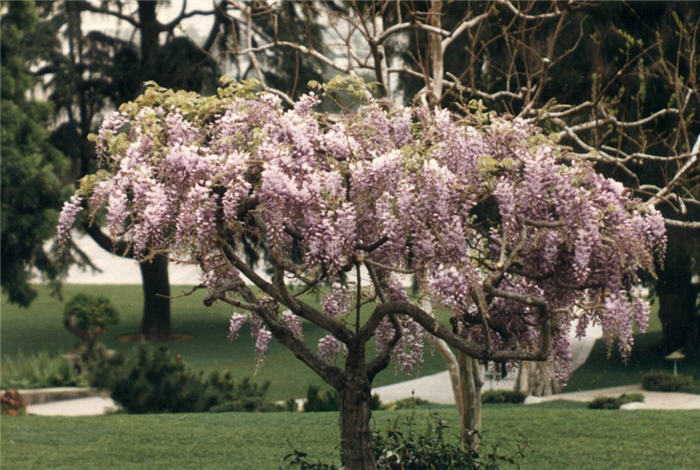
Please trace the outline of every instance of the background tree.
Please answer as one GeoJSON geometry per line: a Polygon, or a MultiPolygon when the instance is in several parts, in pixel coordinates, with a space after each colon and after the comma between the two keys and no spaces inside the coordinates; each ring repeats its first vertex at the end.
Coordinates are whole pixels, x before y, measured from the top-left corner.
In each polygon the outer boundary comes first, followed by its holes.
{"type": "MultiPolygon", "coordinates": [[[[159,22],[157,12],[160,2],[139,0],[135,11],[125,12],[125,6],[119,2],[99,4],[85,1],[45,3],[43,27],[54,34],[60,34],[65,47],[46,49],[43,57],[48,64],[37,71],[44,78],[61,125],[52,135],[53,142],[73,161],[72,176],[76,179],[93,172],[97,166],[93,145],[89,141],[88,137],[96,128],[105,111],[135,97],[141,90],[145,81],[154,80],[168,87],[210,93],[214,91],[219,70],[218,66],[208,53],[215,44],[221,24],[217,16],[210,34],[200,47],[187,37],[174,35],[183,20],[190,17],[204,15],[216,16],[216,7],[210,10],[187,10],[187,2],[182,2],[182,9],[175,18],[166,23],[159,22]],[[127,25],[132,30],[127,38],[111,36],[103,31],[94,29],[85,22],[86,15],[102,15],[127,25]]],[[[164,340],[170,336],[170,289],[168,277],[168,258],[163,254],[139,263],[142,276],[144,302],[140,335],[149,340],[164,340]]],[[[89,235],[104,249],[122,256],[133,257],[133,253],[105,235],[97,223],[84,227],[89,235]]]]}
{"type": "MultiPolygon", "coordinates": [[[[541,3],[519,3],[520,11],[510,2],[495,2],[490,5],[444,5],[442,19],[447,30],[458,29],[463,14],[475,19],[484,14],[490,15],[454,46],[445,49],[443,61],[446,86],[441,101],[449,105],[456,97],[481,99],[490,108],[531,119],[580,152],[587,152],[600,170],[624,182],[628,188],[657,206],[666,215],[671,243],[675,250],[660,271],[656,291],[659,297],[664,336],[663,348],[666,352],[683,346],[691,357],[700,351],[697,308],[698,292],[691,279],[698,271],[697,251],[691,247],[700,245],[699,180],[697,158],[699,147],[700,122],[697,117],[699,98],[697,39],[700,14],[696,4],[647,2],[607,4],[602,5],[541,3]],[[465,51],[469,66],[463,68],[465,51]]],[[[430,56],[412,69],[404,69],[401,81],[408,97],[425,88],[425,69],[429,64],[430,56]]],[[[406,64],[430,43],[429,32],[412,35],[409,51],[400,51],[406,64]]],[[[420,8],[415,8],[410,14],[421,16],[420,8]]]]}
{"type": "Polygon", "coordinates": [[[66,167],[65,157],[50,143],[47,128],[51,115],[50,104],[31,99],[28,95],[35,83],[29,72],[29,65],[38,60],[41,49],[54,39],[37,33],[37,13],[32,2],[2,2],[3,9],[0,53],[2,58],[2,103],[0,107],[2,169],[2,235],[2,288],[11,302],[27,306],[37,294],[29,283],[33,275],[32,270],[37,270],[49,280],[56,280],[60,272],[57,262],[44,249],[44,243],[53,236],[61,201],[66,189],[59,179],[66,167]]]}
{"type": "MultiPolygon", "coordinates": [[[[542,2],[513,2],[500,0],[492,2],[348,2],[345,9],[320,7],[318,17],[328,27],[325,53],[300,40],[286,42],[256,34],[258,29],[247,5],[232,3],[224,11],[241,25],[242,34],[257,38],[258,42],[234,50],[243,59],[297,51],[325,65],[328,71],[365,76],[376,84],[380,94],[396,100],[417,100],[462,111],[470,99],[475,109],[493,109],[520,117],[539,126],[595,164],[601,170],[622,180],[628,189],[664,211],[668,225],[676,226],[697,245],[698,217],[698,116],[697,51],[698,9],[692,4],[601,4],[542,2]]],[[[662,318],[676,317],[677,321],[664,321],[665,337],[688,338],[687,342],[698,344],[697,327],[670,330],[671,325],[697,325],[698,318],[693,307],[697,293],[684,266],[697,266],[686,251],[680,251],[683,262],[667,263],[659,285],[662,318]],[[671,265],[683,274],[664,282],[671,265]],[[670,308],[672,296],[679,300],[670,308]]],[[[447,362],[459,411],[466,423],[479,423],[479,391],[482,384],[478,363],[453,353],[438,340],[438,349],[447,362]]],[[[552,364],[535,366],[526,390],[540,393],[560,386],[557,380],[552,381],[552,364]]]]}

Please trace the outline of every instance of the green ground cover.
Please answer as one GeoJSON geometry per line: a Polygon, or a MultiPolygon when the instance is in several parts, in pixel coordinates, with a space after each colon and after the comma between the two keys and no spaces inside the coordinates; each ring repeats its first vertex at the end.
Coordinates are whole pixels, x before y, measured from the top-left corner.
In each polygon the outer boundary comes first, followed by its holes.
{"type": "MultiPolygon", "coordinates": [[[[246,413],[141,415],[119,415],[69,418],[28,416],[2,419],[2,469],[13,470],[44,468],[61,469],[216,469],[267,470],[277,468],[292,446],[326,461],[337,458],[337,413],[280,413],[257,414],[246,413]]],[[[526,443],[525,456],[520,468],[524,470],[599,470],[656,470],[660,469],[697,470],[698,456],[694,449],[700,449],[700,434],[693,431],[700,420],[700,411],[611,411],[522,407],[517,405],[485,406],[484,413],[485,449],[497,444],[501,447],[500,453],[508,453],[520,443],[526,443]]],[[[409,410],[395,412],[381,411],[374,414],[375,426],[386,427],[394,419],[411,415],[409,410]]],[[[440,409],[440,415],[450,423],[451,433],[456,434],[456,415],[454,410],[440,409]]],[[[417,430],[424,428],[428,411],[416,411],[417,430]]]]}
{"type": "MultiPolygon", "coordinates": [[[[236,379],[252,375],[255,382],[271,381],[268,398],[279,400],[305,396],[308,385],[326,386],[320,378],[277,342],[271,341],[268,353],[261,367],[257,368],[253,341],[246,326],[241,330],[238,340],[227,342],[228,323],[232,310],[230,306],[219,304],[209,308],[201,304],[205,293],[200,290],[193,295],[172,300],[172,332],[192,335],[192,340],[182,342],[152,343],[150,347],[166,347],[174,353],[179,353],[189,368],[206,372],[229,370],[236,379]]],[[[50,354],[59,354],[69,352],[78,339],[64,328],[62,322],[63,302],[49,295],[48,288],[39,286],[39,297],[27,310],[8,303],[4,295],[2,301],[0,346],[3,357],[17,355],[20,350],[27,355],[44,351],[50,354]]],[[[118,341],[119,337],[137,332],[140,325],[142,306],[141,286],[93,285],[64,285],[63,296],[65,300],[79,292],[91,295],[104,295],[110,299],[120,313],[119,324],[110,327],[100,339],[110,348],[125,352],[135,345],[118,341]]],[[[412,379],[391,366],[375,379],[376,386],[412,379]]],[[[443,370],[444,366],[437,353],[431,353],[427,347],[424,367],[420,373],[426,375],[443,370]]],[[[306,324],[304,332],[307,344],[314,346],[323,333],[315,327],[306,324]]],[[[190,288],[182,286],[173,286],[171,292],[174,296],[190,288]]],[[[317,302],[317,298],[311,297],[307,301],[317,302]]]]}

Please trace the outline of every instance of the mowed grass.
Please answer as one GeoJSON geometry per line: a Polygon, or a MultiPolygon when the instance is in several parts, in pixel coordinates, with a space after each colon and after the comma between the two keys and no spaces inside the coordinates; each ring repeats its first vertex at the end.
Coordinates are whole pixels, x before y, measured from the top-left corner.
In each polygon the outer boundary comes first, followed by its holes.
{"type": "MultiPolygon", "coordinates": [[[[253,340],[247,326],[242,329],[238,339],[232,342],[227,341],[229,319],[233,310],[230,306],[219,304],[209,307],[203,305],[204,291],[200,290],[189,296],[173,299],[171,318],[173,332],[193,336],[190,341],[159,343],[150,343],[148,347],[166,347],[174,354],[180,354],[189,368],[205,372],[229,370],[235,378],[252,377],[254,382],[271,382],[267,397],[274,400],[304,397],[309,385],[327,387],[321,379],[282,345],[273,340],[262,365],[257,367],[253,340]]],[[[27,310],[8,303],[3,295],[0,336],[2,356],[12,357],[20,351],[27,354],[45,351],[52,355],[69,352],[78,340],[62,326],[64,303],[49,294],[49,288],[38,286],[40,295],[27,310]]],[[[63,289],[64,301],[79,292],[91,295],[103,295],[110,299],[120,313],[120,322],[110,328],[100,339],[110,348],[126,353],[136,345],[119,341],[118,337],[139,332],[142,308],[142,291],[140,286],[110,285],[65,285],[63,289]]],[[[375,378],[375,387],[412,378],[391,366],[375,378]]],[[[431,353],[429,346],[426,351],[424,368],[419,373],[425,376],[445,369],[438,353],[431,353]]],[[[315,350],[317,342],[326,333],[307,323],[304,330],[306,344],[315,350]]],[[[172,286],[171,293],[174,297],[191,289],[186,286],[172,286]]],[[[319,299],[312,295],[305,300],[318,304],[319,299]]],[[[368,354],[373,355],[372,345],[368,354]]]]}
{"type": "MultiPolygon", "coordinates": [[[[309,452],[310,460],[337,461],[337,413],[280,413],[259,414],[243,413],[144,415],[119,415],[69,418],[28,416],[2,419],[2,466],[4,470],[41,469],[215,469],[266,470],[278,468],[284,456],[293,448],[309,452]]],[[[700,411],[612,411],[536,408],[513,405],[493,405],[484,408],[484,451],[499,445],[499,454],[509,455],[520,443],[525,445],[525,457],[520,466],[521,470],[657,470],[662,469],[695,470],[699,468],[700,433],[696,432],[700,411]]],[[[393,420],[409,417],[411,410],[394,412],[382,411],[373,414],[374,428],[386,428],[393,420]]],[[[456,413],[449,409],[440,409],[440,415],[450,423],[449,437],[456,440],[456,413]]],[[[422,431],[426,426],[429,410],[416,410],[415,431],[422,431]]]]}

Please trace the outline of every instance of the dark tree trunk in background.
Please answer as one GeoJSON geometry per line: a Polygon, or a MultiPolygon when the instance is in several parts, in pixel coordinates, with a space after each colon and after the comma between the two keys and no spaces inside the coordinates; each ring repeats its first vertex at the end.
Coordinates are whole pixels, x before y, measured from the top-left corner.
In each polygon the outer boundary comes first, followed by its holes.
{"type": "Polygon", "coordinates": [[[159,45],[159,38],[160,28],[156,16],[156,1],[146,1],[140,0],[138,3],[138,12],[141,25],[140,31],[141,37],[141,61],[144,66],[145,70],[153,72],[153,68],[159,45]]]}
{"type": "Polygon", "coordinates": [[[687,357],[700,357],[700,331],[697,307],[698,293],[698,286],[692,284],[692,263],[691,252],[698,247],[693,245],[698,242],[691,236],[676,229],[668,228],[668,250],[663,271],[659,273],[657,288],[659,300],[659,316],[661,321],[663,333],[662,345],[665,352],[670,352],[682,347],[687,357]]]}
{"type": "MultiPolygon", "coordinates": [[[[160,341],[167,340],[171,335],[170,314],[170,290],[168,274],[168,258],[164,256],[156,256],[150,263],[139,262],[142,278],[144,304],[141,328],[140,334],[148,341],[160,341]]],[[[156,16],[156,1],[138,1],[138,13],[141,26],[140,30],[141,38],[140,49],[144,75],[143,80],[154,79],[156,74],[155,67],[156,58],[159,47],[159,36],[161,29],[156,16]]]]}
{"type": "Polygon", "coordinates": [[[339,416],[341,457],[345,470],[373,470],[377,468],[372,448],[370,427],[371,409],[371,383],[367,376],[367,372],[364,362],[364,345],[349,348],[345,366],[346,378],[344,385],[339,391],[339,416]]]}
{"type": "Polygon", "coordinates": [[[143,284],[143,296],[144,300],[141,333],[146,340],[153,341],[163,341],[169,339],[171,333],[170,322],[170,288],[168,274],[168,257],[158,254],[152,261],[139,263],[143,284]]]}

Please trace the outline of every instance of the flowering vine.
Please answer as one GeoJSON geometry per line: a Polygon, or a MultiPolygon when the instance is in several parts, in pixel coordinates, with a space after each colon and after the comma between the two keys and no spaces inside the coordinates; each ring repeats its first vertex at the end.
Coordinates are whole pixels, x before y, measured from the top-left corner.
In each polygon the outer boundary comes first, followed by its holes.
{"type": "Polygon", "coordinates": [[[568,330],[574,325],[601,324],[606,338],[618,338],[622,354],[629,354],[633,328],[646,328],[649,306],[635,292],[642,271],[651,272],[666,250],[663,220],[657,211],[626,194],[621,185],[596,173],[594,169],[523,121],[491,116],[487,121],[424,108],[389,109],[372,99],[356,110],[330,117],[315,110],[323,96],[307,95],[287,110],[274,95],[255,92],[250,85],[232,84],[212,98],[150,86],[144,94],[105,120],[94,141],[105,171],[81,184],[81,190],[66,203],[59,222],[58,241],[64,245],[76,216],[87,199],[91,212],[104,207],[109,235],[132,246],[139,259],[166,252],[190,256],[202,265],[204,283],[217,299],[249,311],[249,316],[233,314],[228,335],[233,339],[249,319],[257,355],[262,358],[273,335],[329,382],[340,387],[335,359],[342,349],[352,358],[370,337],[377,337],[377,357],[366,365],[371,378],[393,355],[407,372],[422,364],[423,337],[427,331],[473,357],[504,359],[548,359],[565,365],[569,358],[568,330]],[[449,308],[454,319],[443,326],[407,298],[395,274],[415,274],[423,293],[449,308]],[[238,255],[244,239],[252,239],[266,250],[272,281],[260,276],[238,255]],[[305,291],[328,285],[318,310],[295,295],[289,281],[305,291]],[[303,342],[302,326],[308,321],[328,333],[317,343],[317,353],[303,342]],[[375,305],[369,316],[359,314],[363,304],[375,305]],[[359,295],[369,283],[374,296],[359,295]],[[258,287],[257,294],[243,280],[258,287]]]}

